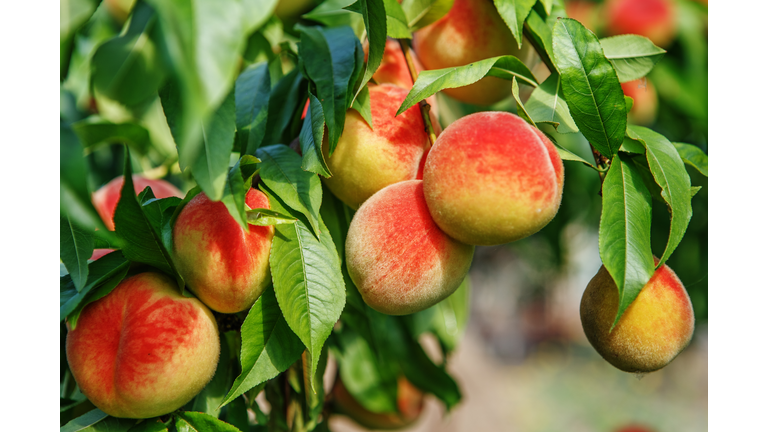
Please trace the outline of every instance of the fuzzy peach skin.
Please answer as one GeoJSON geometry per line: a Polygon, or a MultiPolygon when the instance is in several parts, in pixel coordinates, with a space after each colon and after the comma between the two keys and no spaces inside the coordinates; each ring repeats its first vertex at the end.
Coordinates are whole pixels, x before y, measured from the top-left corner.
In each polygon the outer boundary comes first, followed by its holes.
{"type": "MultiPolygon", "coordinates": [[[[113,218],[115,210],[120,198],[124,179],[120,176],[112,180],[108,183],[97,190],[92,196],[92,201],[98,213],[109,230],[115,230],[113,218]]],[[[156,198],[179,197],[183,199],[184,195],[180,190],[170,183],[164,180],[155,180],[147,179],[138,174],[133,174],[132,179],[134,184],[134,188],[137,195],[149,186],[156,198]]]]}
{"type": "Polygon", "coordinates": [[[114,417],[137,418],[149,418],[169,413],[184,405],[203,389],[213,376],[217,366],[220,349],[217,325],[211,312],[199,300],[182,296],[174,281],[160,273],[141,273],[124,280],[108,295],[85,307],[74,330],[67,331],[66,353],[69,366],[80,389],[97,408],[114,417]]]}
{"type": "Polygon", "coordinates": [[[605,29],[608,35],[635,34],[647,37],[656,45],[660,47],[668,47],[677,34],[677,12],[673,0],[608,0],[604,5],[604,12],[606,25],[605,29]]]}
{"type": "Polygon", "coordinates": [[[689,297],[682,283],[671,269],[665,264],[659,268],[626,310],[613,330],[609,332],[618,308],[618,288],[604,265],[589,283],[582,297],[580,312],[583,329],[589,341],[599,354],[612,365],[623,371],[644,373],[658,370],[670,363],[690,342],[694,329],[694,313],[689,297]]]}
{"type": "MultiPolygon", "coordinates": [[[[271,281],[269,266],[269,254],[275,227],[249,225],[249,232],[245,232],[230,214],[223,203],[210,201],[203,192],[190,200],[180,213],[173,228],[173,257],[175,265],[191,291],[204,303],[213,310],[224,313],[237,313],[251,307],[271,281]]],[[[252,187],[246,195],[246,203],[249,208],[269,208],[269,201],[264,193],[252,187]]]]}
{"type": "Polygon", "coordinates": [[[540,132],[515,115],[504,112],[482,112],[465,116],[448,126],[431,149],[424,168],[424,191],[429,210],[437,225],[450,236],[464,243],[476,245],[497,245],[521,239],[536,232],[549,223],[558,211],[562,196],[563,180],[563,164],[552,143],[540,132]]]}
{"type": "Polygon", "coordinates": [[[421,179],[397,183],[382,189],[365,202],[355,214],[350,225],[345,246],[348,270],[364,301],[372,308],[382,313],[392,315],[403,315],[418,312],[435,304],[452,294],[459,286],[468,271],[475,248],[459,242],[447,236],[432,220],[425,201],[421,179]]]}
{"type": "MultiPolygon", "coordinates": [[[[491,0],[455,0],[451,10],[440,20],[415,32],[413,40],[413,48],[425,69],[430,70],[461,66],[492,57],[504,55],[514,55],[531,68],[536,55],[531,45],[525,40],[520,50],[510,31],[500,16],[491,0]]],[[[444,93],[462,102],[478,105],[491,105],[511,95],[512,82],[494,77],[487,77],[472,85],[450,89],[443,89],[444,93]]]]}
{"type": "Polygon", "coordinates": [[[406,427],[414,423],[420,417],[424,404],[424,393],[413,385],[405,378],[401,376],[397,383],[397,413],[379,413],[370,411],[360,404],[349,392],[340,378],[337,378],[332,390],[333,402],[336,409],[367,429],[398,429],[406,427]]]}
{"type": "Polygon", "coordinates": [[[327,136],[323,143],[323,153],[333,177],[322,179],[333,194],[346,204],[355,209],[376,192],[387,186],[400,181],[416,179],[422,158],[429,145],[429,139],[418,106],[411,107],[402,114],[395,117],[398,108],[405,99],[408,91],[391,84],[369,85],[373,130],[356,110],[347,110],[344,129],[334,152],[329,158],[327,136]]]}
{"type": "Polygon", "coordinates": [[[642,125],[648,125],[652,124],[656,117],[658,105],[658,98],[654,85],[646,78],[644,78],[620,84],[625,95],[632,97],[634,101],[633,107],[628,114],[629,121],[635,124],[642,125]]]}

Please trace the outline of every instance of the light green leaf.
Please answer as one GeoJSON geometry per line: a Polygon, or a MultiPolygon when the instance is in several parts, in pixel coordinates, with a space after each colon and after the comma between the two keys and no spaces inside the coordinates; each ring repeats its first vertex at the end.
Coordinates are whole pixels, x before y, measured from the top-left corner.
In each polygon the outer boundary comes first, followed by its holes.
{"type": "Polygon", "coordinates": [[[412,37],[406,16],[400,4],[397,0],[384,0],[384,4],[387,17],[387,36],[398,39],[411,39],[412,37]]]}
{"type": "Polygon", "coordinates": [[[511,31],[518,44],[518,49],[522,49],[523,35],[523,25],[532,8],[536,4],[537,0],[494,0],[494,4],[500,15],[511,31]]]}
{"type": "Polygon", "coordinates": [[[407,19],[408,24],[412,31],[422,28],[437,21],[447,14],[453,6],[454,0],[403,0],[401,4],[407,19]]]}
{"type": "Polygon", "coordinates": [[[578,128],[572,118],[566,102],[564,98],[560,82],[560,75],[555,72],[550,75],[545,81],[534,90],[525,105],[525,109],[536,123],[547,123],[556,128],[559,133],[564,134],[577,132],[578,128]]]}
{"type": "Polygon", "coordinates": [[[222,199],[229,169],[230,154],[232,152],[236,129],[235,100],[234,92],[230,92],[219,108],[215,111],[205,127],[203,127],[203,136],[202,140],[203,152],[191,165],[192,174],[198,184],[211,201],[218,201],[222,199]]]}
{"type": "Polygon", "coordinates": [[[692,144],[680,143],[675,142],[674,145],[683,161],[694,168],[702,174],[708,177],[708,156],[698,147],[692,144]]]}
{"type": "Polygon", "coordinates": [[[519,93],[519,87],[516,78],[513,77],[512,86],[512,93],[517,105],[517,110],[518,116],[525,120],[527,122],[534,127],[537,127],[535,123],[529,114],[526,110],[520,98],[519,93]]]}
{"type": "Polygon", "coordinates": [[[638,79],[647,75],[653,68],[655,64],[659,62],[666,52],[665,50],[656,46],[647,38],[642,36],[629,34],[600,39],[606,58],[612,62],[621,83],[638,79]]]}
{"type": "Polygon", "coordinates": [[[247,212],[248,223],[251,225],[260,226],[269,226],[281,224],[290,224],[295,223],[297,219],[269,209],[258,208],[249,210],[247,212]]]}

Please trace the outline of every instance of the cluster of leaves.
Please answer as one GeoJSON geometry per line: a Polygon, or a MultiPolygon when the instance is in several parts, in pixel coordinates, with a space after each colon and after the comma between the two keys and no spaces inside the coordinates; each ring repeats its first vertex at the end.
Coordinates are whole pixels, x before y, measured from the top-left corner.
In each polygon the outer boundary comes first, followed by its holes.
{"type": "MultiPolygon", "coordinates": [[[[277,0],[243,0],[137,1],[126,24],[119,29],[103,4],[93,0],[71,0],[62,4],[61,65],[61,258],[66,268],[60,282],[60,320],[73,328],[84,306],[108,294],[124,277],[153,267],[174,277],[183,292],[185,286],[170,257],[173,221],[186,203],[199,192],[224,203],[238,224],[276,225],[270,260],[273,284],[247,313],[236,315],[234,330],[222,332],[222,355],[214,380],[182,410],[162,418],[137,421],[110,418],[96,409],[71,421],[61,430],[237,430],[327,430],[328,408],[322,378],[331,351],[350,393],[372,412],[396,412],[397,377],[404,376],[419,388],[438,397],[449,410],[462,398],[457,384],[445,369],[445,360],[457,343],[467,319],[468,284],[435,307],[403,318],[383,315],[366,306],[347,274],[344,259],[345,235],[354,212],[323,188],[319,176],[332,177],[321,148],[325,140],[332,155],[343,129],[346,109],[355,108],[370,123],[370,106],[366,85],[381,62],[387,37],[409,39],[414,31],[439,19],[451,8],[452,0],[327,0],[304,16],[305,21],[289,30],[272,13],[277,0]],[[111,143],[125,144],[123,193],[115,214],[115,232],[107,230],[90,202],[95,176],[89,158],[111,143]],[[137,168],[159,173],[178,170],[194,185],[185,198],[156,199],[149,188],[135,197],[131,175],[137,168]],[[271,210],[246,208],[243,195],[253,184],[268,194],[271,210]],[[417,340],[427,332],[436,337],[443,351],[442,362],[432,361],[417,340]],[[120,249],[96,261],[88,262],[94,248],[120,249]],[[254,398],[263,390],[272,408],[263,414],[254,398]],[[361,38],[368,41],[368,59],[364,60],[361,38]],[[285,144],[296,141],[301,154],[285,144]],[[256,415],[257,427],[248,418],[249,411],[256,415]]],[[[706,156],[694,146],[671,142],[649,129],[626,125],[630,103],[618,84],[647,75],[665,52],[640,36],[623,36],[601,40],[574,20],[566,19],[561,0],[494,0],[498,10],[520,44],[524,34],[553,73],[542,84],[514,55],[491,58],[461,67],[422,72],[402,106],[400,112],[442,89],[469,85],[488,75],[509,80],[519,115],[535,126],[552,125],[561,133],[580,133],[590,141],[596,156],[594,164],[560,147],[561,158],[594,168],[604,179],[599,253],[622,293],[618,318],[653,273],[654,262],[650,247],[650,214],[653,198],[670,210],[671,229],[659,266],[675,251],[691,217],[691,186],[683,162],[706,173],[706,156]],[[520,99],[519,84],[535,88],[526,103],[520,99]]],[[[70,418],[84,402],[62,355],[61,418],[70,418]]]]}

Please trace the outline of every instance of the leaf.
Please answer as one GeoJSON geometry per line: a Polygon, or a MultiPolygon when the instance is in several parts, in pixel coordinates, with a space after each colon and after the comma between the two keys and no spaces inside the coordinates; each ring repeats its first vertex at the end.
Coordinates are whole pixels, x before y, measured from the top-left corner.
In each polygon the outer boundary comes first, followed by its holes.
{"type": "Polygon", "coordinates": [[[203,413],[187,411],[175,412],[175,425],[179,432],[240,432],[240,429],[214,417],[203,413]]]}
{"type": "Polygon", "coordinates": [[[93,409],[85,414],[69,422],[64,426],[60,428],[60,432],[74,432],[81,431],[105,419],[109,415],[98,409],[93,409]]]}
{"type": "Polygon", "coordinates": [[[129,263],[123,256],[121,252],[117,251],[108,254],[98,260],[89,263],[88,268],[88,277],[86,285],[79,291],[75,288],[74,283],[69,275],[62,277],[60,281],[60,321],[62,321],[71,313],[77,309],[80,305],[88,296],[90,292],[117,275],[127,272],[129,267],[129,263]]]}
{"type": "Polygon", "coordinates": [[[140,423],[128,430],[128,432],[168,432],[168,426],[159,419],[161,418],[154,418],[152,419],[146,419],[140,423]]]}
{"type": "Polygon", "coordinates": [[[229,169],[230,155],[232,151],[235,134],[235,95],[232,91],[213,114],[206,126],[202,130],[203,136],[202,141],[203,151],[191,166],[192,174],[200,187],[212,201],[220,201],[223,195],[229,169]]]}
{"type": "Polygon", "coordinates": [[[243,14],[243,30],[245,34],[251,34],[265,23],[273,12],[279,0],[242,0],[243,14]]]}
{"type": "Polygon", "coordinates": [[[92,116],[72,124],[72,128],[86,149],[92,149],[101,144],[123,143],[129,145],[141,154],[147,154],[151,146],[149,132],[142,126],[138,124],[130,122],[120,123],[113,123],[98,116],[92,116]]]}
{"type": "Polygon", "coordinates": [[[645,154],[645,146],[637,137],[633,138],[626,135],[623,142],[619,150],[623,152],[629,153],[640,154],[645,154]]]}
{"type": "Polygon", "coordinates": [[[62,432],[127,432],[140,420],[132,419],[116,418],[110,416],[98,409],[95,409],[69,422],[59,429],[62,432]]]}
{"type": "Polygon", "coordinates": [[[664,136],[644,127],[630,125],[629,129],[640,137],[646,148],[646,156],[650,170],[656,182],[661,188],[661,196],[666,203],[671,214],[670,231],[666,247],[656,267],[663,265],[679,244],[683,237],[692,216],[691,197],[691,183],[683,162],[675,147],[664,136]]]}
{"type": "Polygon", "coordinates": [[[253,177],[259,170],[255,167],[262,161],[254,156],[248,155],[243,155],[229,171],[223,197],[221,201],[225,204],[230,214],[240,225],[247,232],[249,231],[246,210],[245,196],[250,189],[253,177]]]}
{"type": "Polygon", "coordinates": [[[617,323],[620,317],[650,279],[654,271],[654,263],[650,240],[651,220],[651,196],[636,169],[627,157],[620,153],[613,158],[610,168],[604,180],[602,189],[603,201],[599,232],[599,248],[602,262],[616,283],[619,293],[619,305],[613,326],[617,323]]]}
{"type": "MultiPolygon", "coordinates": [[[[331,236],[318,217],[318,221],[323,229],[319,232],[319,241],[301,219],[291,225],[276,225],[270,256],[270,265],[276,297],[286,321],[289,326],[307,348],[311,359],[309,377],[312,382],[323,345],[340,316],[345,304],[345,285],[341,270],[341,263],[331,236]]],[[[263,190],[269,198],[271,208],[282,213],[290,212],[271,190],[263,190]]]]}
{"type": "Polygon", "coordinates": [[[322,200],[322,191],[320,179],[312,173],[301,169],[302,158],[288,147],[283,145],[274,145],[261,148],[257,151],[257,155],[262,161],[260,174],[261,180],[291,208],[305,215],[309,221],[311,227],[316,236],[320,238],[319,210],[322,200]]]}
{"type": "Polygon", "coordinates": [[[85,289],[80,293],[84,293],[81,300],[67,318],[71,330],[75,329],[81,313],[87,305],[100,299],[111,293],[124,278],[127,274],[129,269],[129,265],[122,265],[116,269],[116,272],[102,283],[90,285],[96,289],[89,289],[87,293],[85,289]]]}
{"type": "MultiPolygon", "coordinates": [[[[355,98],[367,84],[380,65],[384,54],[387,34],[387,18],[385,5],[383,0],[359,0],[360,5],[366,32],[368,36],[369,46],[369,53],[363,78],[359,86],[355,92],[355,98]]],[[[337,142],[329,139],[330,149],[329,155],[332,154],[337,142]]],[[[318,92],[318,96],[322,101],[322,96],[318,92]]]]}
{"type": "Polygon", "coordinates": [[[387,32],[387,36],[398,39],[411,39],[412,37],[405,14],[400,4],[397,0],[383,0],[387,16],[386,20],[387,32]]]}
{"type": "Polygon", "coordinates": [[[520,98],[519,93],[519,87],[516,78],[513,77],[512,84],[512,94],[516,102],[518,116],[520,117],[534,127],[537,127],[529,114],[526,110],[520,98]]]}
{"type": "MultiPolygon", "coordinates": [[[[349,83],[355,68],[355,60],[357,47],[360,43],[350,27],[342,27],[326,29],[319,27],[309,27],[298,25],[301,36],[301,41],[299,45],[299,55],[303,59],[306,72],[316,88],[316,95],[322,105],[325,121],[328,131],[329,155],[332,155],[340,136],[344,125],[347,107],[347,94],[349,83]]],[[[363,0],[367,1],[383,1],[381,0],[363,0]]]]}
{"type": "Polygon", "coordinates": [[[570,151],[566,149],[554,141],[555,140],[550,139],[554,146],[560,158],[565,161],[572,161],[579,162],[591,168],[596,169],[594,165],[581,157],[570,151]]]}
{"type": "Polygon", "coordinates": [[[269,226],[281,224],[290,224],[295,223],[297,219],[269,209],[258,208],[247,211],[248,222],[250,225],[261,226],[269,226]]]}
{"type": "Polygon", "coordinates": [[[602,154],[607,157],[615,155],[622,143],[627,122],[627,116],[624,95],[613,67],[603,54],[602,48],[596,36],[577,21],[572,19],[565,18],[559,20],[553,31],[554,59],[562,79],[561,84],[571,115],[585,138],[602,154]]]}
{"type": "Polygon", "coordinates": [[[553,28],[560,18],[567,16],[563,3],[559,1],[553,2],[551,10],[546,16],[540,15],[535,7],[532,13],[528,14],[524,28],[527,37],[538,53],[547,55],[541,55],[541,59],[553,74],[555,70],[554,62],[553,43],[553,28]]]}
{"type": "Polygon", "coordinates": [[[564,98],[562,88],[560,82],[560,75],[555,71],[542,83],[534,90],[525,105],[525,109],[536,123],[547,123],[552,125],[561,134],[578,132],[578,128],[572,118],[567,104],[564,98]]]}
{"type": "Polygon", "coordinates": [[[510,30],[518,45],[518,49],[522,48],[523,36],[522,34],[523,24],[537,0],[494,0],[494,4],[500,15],[510,30]]]}
{"type": "Polygon", "coordinates": [[[371,112],[369,88],[365,86],[355,99],[353,103],[351,108],[357,111],[363,118],[369,126],[373,129],[372,112],[371,112]]]}
{"type": "Polygon", "coordinates": [[[299,141],[303,156],[301,168],[306,171],[322,175],[327,178],[331,177],[331,173],[324,158],[322,151],[322,146],[325,127],[325,120],[322,107],[319,100],[311,93],[309,95],[309,107],[299,137],[299,141]]]}
{"type": "Polygon", "coordinates": [[[74,224],[66,217],[60,217],[60,258],[67,268],[68,272],[74,283],[77,291],[81,291],[85,284],[88,277],[88,260],[91,256],[93,252],[93,234],[85,231],[74,224]]]}
{"type": "Polygon", "coordinates": [[[600,39],[600,43],[607,59],[611,61],[621,83],[642,78],[648,74],[653,68],[655,64],[659,62],[666,52],[665,50],[656,46],[647,38],[642,36],[629,34],[600,39]]]}
{"type": "Polygon", "coordinates": [[[238,141],[241,154],[254,154],[260,144],[265,132],[271,90],[269,70],[266,61],[258,64],[249,66],[237,79],[235,86],[236,123],[238,141]]]}
{"type": "Polygon", "coordinates": [[[153,99],[166,73],[154,43],[149,35],[155,29],[157,19],[152,8],[140,1],[134,9],[126,33],[105,42],[96,50],[91,60],[91,79],[94,90],[127,107],[133,107],[153,99]]]}
{"type": "Polygon", "coordinates": [[[242,394],[257,385],[273,378],[285,370],[298,360],[304,350],[301,340],[294,333],[288,325],[278,305],[274,289],[270,287],[266,289],[256,302],[251,308],[241,328],[242,347],[240,357],[242,372],[234,381],[231,388],[221,404],[223,406],[229,403],[242,394]]]}
{"type": "Polygon", "coordinates": [[[673,144],[683,161],[694,168],[702,174],[708,177],[708,156],[697,146],[690,144],[674,142],[673,144]]]}
{"type": "Polygon", "coordinates": [[[447,298],[435,305],[436,312],[433,318],[433,330],[447,354],[456,349],[463,335],[468,322],[469,314],[470,295],[471,287],[470,280],[467,276],[457,290],[447,298]]]}
{"type": "Polygon", "coordinates": [[[97,7],[99,2],[95,0],[62,0],[60,3],[60,40],[69,39],[80,27],[86,23],[93,14],[97,7]]]}
{"type": "Polygon", "coordinates": [[[702,188],[702,186],[693,186],[695,187],[691,187],[691,197],[694,197],[702,188]]]}
{"type": "Polygon", "coordinates": [[[289,142],[295,138],[295,131],[286,131],[295,117],[298,122],[302,106],[299,106],[300,99],[299,92],[305,86],[304,77],[299,72],[299,68],[295,68],[289,73],[278,80],[276,76],[271,75],[272,89],[270,93],[270,98],[263,139],[251,143],[250,139],[257,139],[253,128],[249,140],[249,149],[274,144],[289,142]]]}
{"type": "Polygon", "coordinates": [[[408,25],[414,30],[422,28],[437,21],[446,15],[450,10],[454,4],[454,0],[402,0],[402,6],[408,21],[408,25]]]}
{"type": "Polygon", "coordinates": [[[516,78],[531,86],[535,87],[539,84],[528,68],[516,57],[509,55],[495,57],[468,64],[464,66],[431,70],[425,70],[419,73],[418,77],[412,88],[398,110],[397,115],[401,114],[407,109],[441,90],[448,88],[455,88],[470,85],[488,75],[509,80],[516,78]]]}

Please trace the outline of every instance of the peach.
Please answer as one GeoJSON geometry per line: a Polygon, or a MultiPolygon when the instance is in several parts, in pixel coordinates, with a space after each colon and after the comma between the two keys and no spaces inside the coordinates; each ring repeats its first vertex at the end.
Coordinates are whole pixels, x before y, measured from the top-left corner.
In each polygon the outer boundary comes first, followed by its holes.
{"type": "Polygon", "coordinates": [[[364,427],[370,429],[397,429],[406,427],[414,423],[420,417],[424,404],[424,393],[409,382],[406,378],[401,376],[397,382],[397,413],[379,413],[370,411],[361,405],[349,392],[338,376],[332,390],[333,403],[336,409],[364,427]]]}
{"type": "Polygon", "coordinates": [[[328,157],[329,148],[326,136],[323,143],[323,152],[333,177],[323,180],[334,195],[352,208],[356,208],[380,189],[397,182],[416,179],[421,161],[429,145],[429,139],[418,106],[412,107],[395,118],[395,114],[408,93],[405,89],[389,84],[382,84],[375,86],[369,86],[373,129],[369,126],[358,112],[352,109],[347,110],[344,128],[334,153],[328,157]]]}
{"type": "MultiPolygon", "coordinates": [[[[536,55],[530,43],[524,41],[522,49],[518,49],[517,43],[506,24],[499,15],[492,1],[456,0],[448,14],[436,22],[417,31],[413,39],[413,48],[424,67],[429,70],[463,66],[484,59],[504,55],[514,55],[526,64],[531,65],[536,55]]],[[[462,102],[478,105],[491,105],[511,95],[512,82],[494,77],[487,77],[469,86],[443,90],[444,93],[462,102]]]]}
{"type": "Polygon", "coordinates": [[[604,5],[605,20],[606,24],[605,29],[608,35],[635,34],[647,37],[656,45],[660,47],[668,47],[676,36],[677,30],[677,13],[673,1],[669,0],[608,0],[604,5]]]}
{"type": "Polygon", "coordinates": [[[565,9],[568,17],[575,19],[591,31],[596,32],[599,30],[601,20],[599,16],[599,5],[593,1],[585,0],[574,0],[565,2],[565,9]]]}
{"type": "MultiPolygon", "coordinates": [[[[245,231],[230,214],[223,202],[213,202],[203,193],[199,193],[180,212],[173,229],[173,260],[179,272],[192,292],[204,303],[213,310],[224,313],[236,313],[250,308],[270,283],[269,255],[275,227],[249,225],[249,232],[245,231]]],[[[251,187],[244,200],[249,208],[269,208],[269,201],[264,193],[251,187]]]]}
{"type": "Polygon", "coordinates": [[[658,98],[653,84],[646,78],[635,80],[620,84],[625,95],[633,98],[634,102],[633,106],[628,114],[628,118],[631,123],[642,125],[648,125],[652,124],[656,117],[658,105],[658,98]]]}
{"type": "Polygon", "coordinates": [[[75,329],[67,331],[66,352],[68,364],[80,389],[97,408],[114,417],[149,418],[169,413],[181,407],[199,393],[212,378],[217,366],[220,349],[217,325],[212,313],[199,300],[182,296],[174,281],[165,275],[150,272],[136,275],[123,280],[110,294],[88,305],[83,309],[75,329]]]}
{"type": "MultiPolygon", "coordinates": [[[[98,213],[109,230],[114,230],[114,223],[113,219],[115,210],[120,198],[124,180],[123,175],[114,179],[96,191],[92,196],[92,201],[98,213]]],[[[148,179],[138,174],[133,174],[132,179],[134,184],[134,188],[137,195],[149,186],[156,198],[179,197],[183,198],[184,194],[180,190],[170,183],[164,180],[157,179],[157,180],[148,179]]]]}
{"type": "Polygon", "coordinates": [[[480,112],[463,117],[447,127],[431,149],[424,168],[424,192],[429,210],[437,225],[450,236],[464,243],[475,245],[496,245],[521,239],[538,231],[553,219],[559,208],[563,187],[563,164],[554,146],[545,135],[515,115],[504,112],[480,112]]]}
{"type": "Polygon", "coordinates": [[[666,264],[657,269],[647,284],[643,287],[638,296],[625,311],[616,326],[611,330],[618,309],[619,299],[617,286],[606,268],[602,266],[596,275],[589,283],[582,297],[580,312],[583,329],[590,343],[604,359],[622,371],[643,373],[658,370],[670,363],[690,342],[694,328],[694,315],[692,305],[685,288],[674,272],[666,264]]]}
{"type": "Polygon", "coordinates": [[[404,315],[420,311],[435,304],[452,294],[460,285],[469,268],[475,248],[459,242],[447,236],[433,221],[424,198],[422,180],[411,180],[397,183],[382,189],[365,202],[355,214],[350,225],[345,245],[348,270],[364,301],[372,308],[382,313],[392,315],[404,315]]]}

